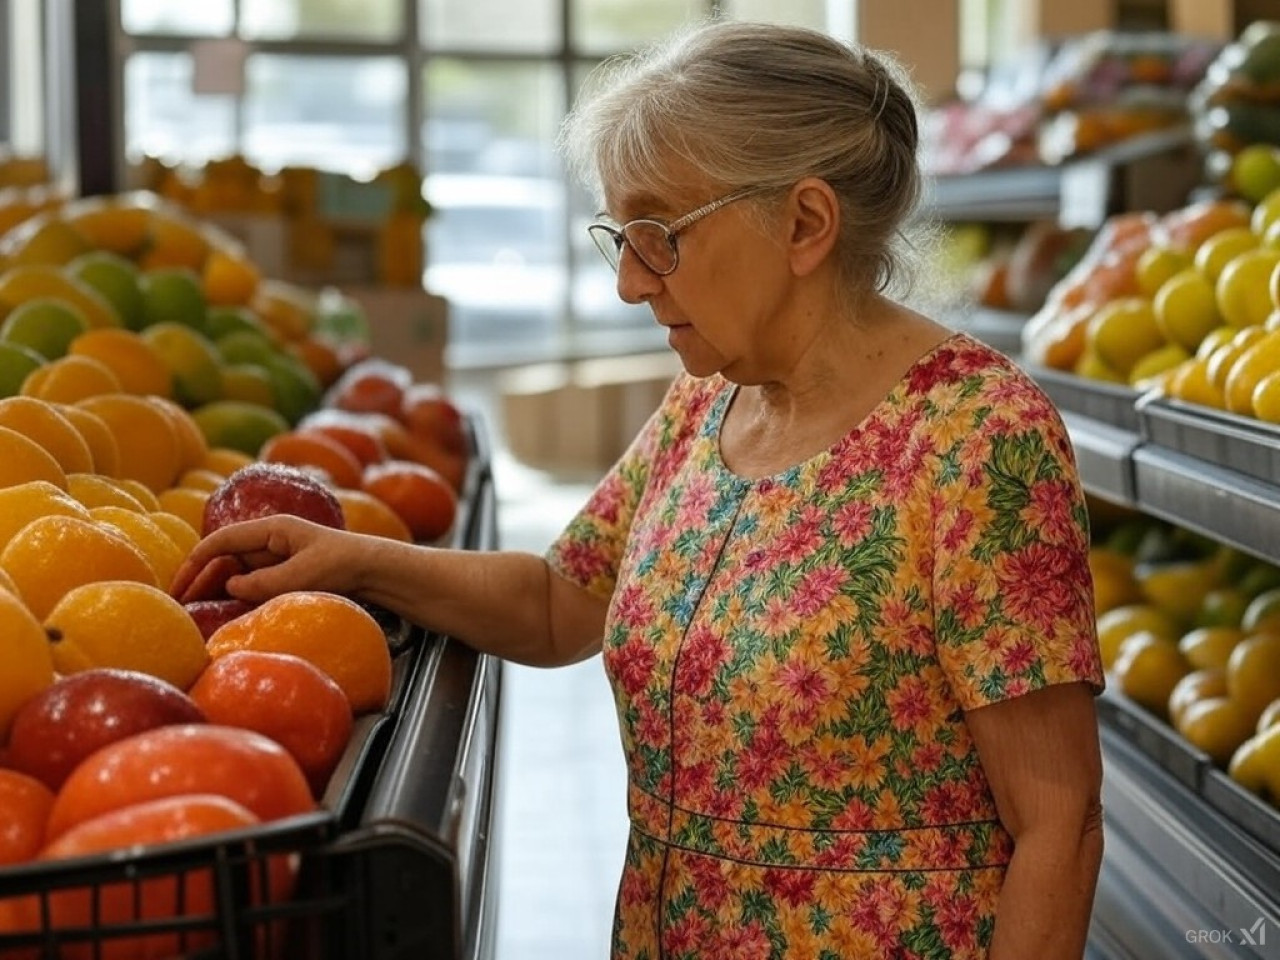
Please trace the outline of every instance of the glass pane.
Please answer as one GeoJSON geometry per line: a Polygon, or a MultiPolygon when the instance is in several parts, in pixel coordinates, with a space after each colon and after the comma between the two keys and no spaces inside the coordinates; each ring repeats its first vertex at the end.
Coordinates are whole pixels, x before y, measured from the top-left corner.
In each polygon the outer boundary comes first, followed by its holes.
{"type": "Polygon", "coordinates": [[[126,32],[138,34],[165,34],[199,36],[230,35],[234,26],[233,0],[202,0],[198,4],[187,0],[121,0],[121,20],[126,32]]]}
{"type": "Polygon", "coordinates": [[[228,96],[196,95],[192,93],[193,64],[189,54],[138,53],[128,58],[124,71],[125,156],[133,163],[148,155],[172,162],[199,164],[212,158],[230,155],[235,149],[234,99],[228,96]]]}
{"type": "Polygon", "coordinates": [[[243,152],[250,161],[271,170],[286,165],[306,165],[359,177],[371,176],[379,169],[404,160],[407,154],[405,122],[406,73],[402,61],[394,57],[310,57],[260,54],[248,60],[243,152]]]}
{"type": "Polygon", "coordinates": [[[240,0],[242,35],[248,38],[290,39],[300,37],[318,37],[359,40],[397,40],[403,32],[403,0],[240,0]]]}
{"type": "Polygon", "coordinates": [[[428,221],[427,288],[450,299],[450,342],[491,343],[505,347],[547,339],[559,328],[566,301],[564,184],[553,143],[560,119],[563,95],[559,72],[553,64],[465,61],[440,57],[429,62],[426,72],[428,103],[424,134],[429,174],[425,190],[436,212],[428,221]]]}
{"type": "MultiPolygon", "coordinates": [[[[731,0],[721,7],[727,17],[738,20],[759,21],[806,27],[827,31],[831,26],[828,21],[829,0],[731,0]]],[[[844,5],[849,6],[849,0],[843,0],[844,5]]]]}
{"type": "Polygon", "coordinates": [[[507,0],[471,0],[465,3],[454,0],[422,0],[422,44],[429,49],[495,49],[536,52],[553,52],[558,45],[560,36],[560,0],[522,0],[518,4],[507,0]]]}
{"type": "Polygon", "coordinates": [[[667,34],[688,20],[705,16],[711,11],[709,0],[650,0],[641,4],[631,0],[571,0],[573,16],[573,45],[578,51],[595,54],[605,54],[629,49],[667,34]]]}

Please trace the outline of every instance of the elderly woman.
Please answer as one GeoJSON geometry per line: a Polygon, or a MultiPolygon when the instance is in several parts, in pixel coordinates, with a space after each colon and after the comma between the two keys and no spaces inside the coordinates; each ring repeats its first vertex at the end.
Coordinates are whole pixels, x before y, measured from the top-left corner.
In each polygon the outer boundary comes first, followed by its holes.
{"type": "Polygon", "coordinates": [[[256,602],[287,589],[322,588],[370,600],[491,654],[533,665],[563,665],[603,652],[628,760],[631,833],[616,905],[614,958],[972,958],[1053,960],[1082,957],[1102,847],[1099,752],[1093,698],[1102,683],[1087,564],[1087,517],[1067,435],[1050,402],[1008,359],[887,297],[900,265],[897,248],[921,192],[916,107],[890,62],[812,31],[742,23],[707,23],[618,66],[569,119],[563,139],[575,167],[597,186],[604,211],[589,230],[613,267],[622,299],[648,305],[685,367],[664,402],[545,557],[392,544],[278,517],[227,527],[200,543],[176,586],[221,553],[239,554],[257,569],[229,581],[232,594],[256,602]]]}

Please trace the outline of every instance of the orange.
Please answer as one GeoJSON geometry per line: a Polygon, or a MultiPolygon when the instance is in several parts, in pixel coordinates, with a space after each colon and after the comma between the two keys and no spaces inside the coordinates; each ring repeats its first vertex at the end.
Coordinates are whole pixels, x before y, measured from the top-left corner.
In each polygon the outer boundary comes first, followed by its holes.
{"type": "Polygon", "coordinates": [[[314,795],[320,796],[348,744],[353,726],[352,710],[345,693],[330,676],[309,661],[295,655],[254,650],[236,650],[219,657],[200,676],[188,693],[211,723],[239,726],[264,734],[287,749],[306,774],[314,795]]]}
{"type": "MultiPolygon", "coordinates": [[[[71,945],[74,934],[63,935],[68,942],[60,954],[68,960],[137,960],[147,958],[204,955],[220,941],[214,924],[218,911],[212,868],[194,869],[166,868],[139,879],[55,890],[48,895],[48,927],[58,931],[76,929],[96,931],[92,945],[71,945]],[[166,924],[180,917],[191,919],[207,918],[204,924],[188,926],[185,933],[165,931],[166,924]],[[150,924],[155,932],[110,935],[111,928],[140,926],[140,922],[150,924]]],[[[261,820],[241,804],[210,792],[154,799],[124,806],[70,828],[40,854],[39,860],[50,861],[89,857],[99,859],[122,850],[146,851],[194,838],[254,828],[261,820]]],[[[284,854],[268,859],[265,898],[276,902],[291,896],[294,869],[284,854]]],[[[10,925],[18,929],[41,929],[41,902],[34,895],[18,899],[10,925]]],[[[265,900],[259,873],[254,870],[249,907],[265,900]]]]}
{"type": "Polygon", "coordinates": [[[101,418],[112,432],[120,453],[119,476],[139,481],[154,493],[168,488],[180,473],[184,462],[184,448],[171,416],[149,398],[121,393],[84,398],[78,405],[101,418]]]}
{"type": "Polygon", "coordinates": [[[413,536],[407,525],[391,507],[373,495],[360,490],[336,487],[333,492],[341,505],[346,529],[354,532],[384,537],[405,542],[412,542],[413,536]]]}
{"type": "Polygon", "coordinates": [[[288,350],[299,358],[314,375],[322,387],[326,388],[335,382],[341,375],[343,368],[341,357],[337,348],[326,340],[312,335],[308,335],[289,344],[288,350]]]}
{"type": "Polygon", "coordinates": [[[146,249],[138,258],[139,265],[145,270],[175,267],[184,267],[197,271],[201,269],[210,249],[209,241],[197,222],[172,210],[155,210],[152,214],[150,224],[150,235],[146,249]]]}
{"type": "Polygon", "coordinates": [[[276,279],[264,279],[259,284],[249,305],[273,333],[285,341],[299,340],[310,332],[314,323],[314,294],[298,286],[276,279]]]}
{"type": "Polygon", "coordinates": [[[73,201],[63,207],[61,216],[83,235],[92,247],[132,258],[148,240],[151,224],[151,209],[118,197],[85,197],[73,201]]]}
{"type": "Polygon", "coordinates": [[[71,403],[60,403],[57,408],[80,433],[89,448],[93,462],[93,472],[110,477],[118,474],[120,453],[114,436],[107,424],[101,417],[71,403]]]}
{"type": "Polygon", "coordinates": [[[458,509],[457,495],[451,484],[435,470],[422,464],[403,461],[391,460],[365,468],[361,489],[386,503],[405,523],[417,541],[433,541],[443,536],[452,528],[458,509]]]}
{"type": "Polygon", "coordinates": [[[461,491],[465,482],[467,463],[467,456],[447,450],[439,444],[413,433],[396,419],[389,417],[381,421],[380,434],[392,458],[421,464],[434,470],[446,479],[455,491],[461,491]]]}
{"type": "Polygon", "coordinates": [[[53,841],[73,827],[105,813],[147,800],[200,793],[214,793],[241,804],[265,822],[312,810],[316,807],[302,770],[284,748],[263,735],[245,729],[213,724],[181,724],[159,727],[130,736],[99,749],[74,769],[58,792],[49,819],[47,839],[53,841]]]}
{"type": "Polygon", "coordinates": [[[174,487],[163,491],[157,496],[158,508],[179,517],[197,532],[202,531],[205,504],[209,496],[209,491],[186,487],[174,487]]]}
{"type": "Polygon", "coordinates": [[[152,396],[147,398],[167,415],[175,429],[180,449],[180,463],[183,470],[201,466],[208,450],[208,443],[203,433],[189,412],[173,400],[158,396],[152,396]]]}
{"type": "Polygon", "coordinates": [[[136,499],[149,511],[159,509],[160,505],[157,495],[147,486],[140,481],[126,477],[110,477],[109,479],[136,499]]]}
{"type": "Polygon", "coordinates": [[[94,508],[108,506],[142,512],[146,509],[139,500],[111,479],[94,473],[82,473],[69,474],[67,478],[67,493],[86,508],[94,508]]]}
{"type": "Polygon", "coordinates": [[[115,505],[103,505],[91,508],[90,513],[95,521],[110,524],[120,530],[144,555],[155,573],[157,582],[162,588],[167,588],[185,555],[178,547],[177,543],[143,511],[115,505]]]}
{"type": "Polygon", "coordinates": [[[69,355],[89,356],[100,361],[112,370],[119,380],[123,391],[133,394],[171,397],[173,392],[173,375],[156,350],[138,332],[121,328],[92,330],[75,338],[69,348],[69,355]]]}
{"type": "Polygon", "coordinates": [[[49,402],[24,396],[0,397],[0,426],[9,427],[36,442],[52,455],[64,472],[85,472],[93,469],[92,453],[82,435],[57,407],[49,402]]]}
{"type": "Polygon", "coordinates": [[[201,279],[201,285],[208,304],[215,306],[245,306],[252,300],[261,278],[259,269],[242,253],[222,248],[214,248],[205,259],[201,279]]]}
{"type": "Polygon", "coordinates": [[[148,511],[148,517],[170,537],[178,547],[184,558],[193,550],[200,538],[199,532],[186,520],[174,513],[163,510],[148,511]]]}
{"type": "Polygon", "coordinates": [[[341,443],[320,433],[301,431],[287,431],[276,435],[265,441],[257,457],[262,461],[286,464],[318,473],[336,487],[358,488],[361,483],[362,465],[353,453],[341,443]]]}
{"type": "Polygon", "coordinates": [[[101,667],[138,671],[163,680],[185,691],[210,661],[199,628],[181,604],[153,583],[118,580],[102,580],[81,585],[67,591],[43,620],[44,629],[50,634],[54,667],[61,676],[101,667]]]}
{"type": "Polygon", "coordinates": [[[356,423],[328,422],[320,419],[314,424],[299,424],[299,431],[308,434],[320,434],[338,442],[354,455],[362,467],[389,459],[390,454],[379,433],[372,427],[356,423]]]}
{"type": "MultiPolygon", "coordinates": [[[[37,619],[16,594],[0,591],[0,661],[5,665],[0,674],[0,744],[6,740],[14,717],[23,704],[52,684],[54,679],[54,669],[48,642],[43,629],[37,619]]],[[[4,817],[0,817],[0,831],[3,830],[4,817]]],[[[0,811],[5,808],[0,802],[0,811]]]]}
{"type": "Polygon", "coordinates": [[[108,300],[95,290],[57,266],[49,265],[19,265],[9,267],[0,274],[0,313],[4,313],[26,300],[44,296],[62,299],[70,303],[83,314],[90,327],[97,328],[119,327],[123,322],[108,300]]]}
{"type": "Polygon", "coordinates": [[[65,490],[66,484],[65,472],[52,455],[36,442],[7,427],[0,426],[0,488],[34,480],[43,480],[65,490]]]}
{"type": "Polygon", "coordinates": [[[0,768],[0,810],[4,810],[5,816],[0,821],[0,867],[33,859],[42,847],[49,814],[54,800],[54,793],[38,779],[17,771],[0,768]]]}
{"type": "Polygon", "coordinates": [[[221,485],[226,478],[215,471],[199,467],[194,467],[184,471],[176,481],[175,486],[211,492],[221,485]]]}
{"type": "Polygon", "coordinates": [[[58,515],[90,520],[89,511],[71,492],[47,481],[37,480],[0,488],[0,550],[27,524],[46,516],[58,515]]]}
{"type": "Polygon", "coordinates": [[[254,462],[254,458],[247,454],[235,449],[223,447],[216,447],[208,450],[200,466],[220,474],[225,477],[229,475],[242,467],[254,462]]]}
{"type": "Polygon", "coordinates": [[[113,370],[100,360],[90,356],[68,355],[52,361],[32,372],[24,381],[20,389],[22,394],[57,403],[72,403],[87,396],[120,391],[122,387],[120,380],[113,370]]]}
{"type": "Polygon", "coordinates": [[[40,620],[46,617],[67,592],[80,585],[106,580],[134,580],[154,586],[158,585],[153,571],[142,552],[122,535],[107,526],[76,517],[51,515],[32,521],[15,534],[0,553],[0,564],[16,585],[25,603],[40,620]]]}
{"type": "Polygon", "coordinates": [[[277,596],[219,628],[208,640],[209,654],[215,659],[234,650],[249,649],[295,654],[314,664],[335,680],[347,696],[353,712],[357,715],[382,709],[389,703],[391,680],[391,659],[384,631],[371,614],[350,599],[329,593],[313,591],[296,591],[277,596]]]}

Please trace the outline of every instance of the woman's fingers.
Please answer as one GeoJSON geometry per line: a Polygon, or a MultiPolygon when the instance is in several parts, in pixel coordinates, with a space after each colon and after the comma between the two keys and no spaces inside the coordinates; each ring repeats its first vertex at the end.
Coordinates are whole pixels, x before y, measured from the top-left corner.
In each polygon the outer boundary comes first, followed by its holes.
{"type": "MultiPolygon", "coordinates": [[[[194,585],[208,567],[220,558],[235,558],[236,569],[229,573],[240,572],[245,558],[260,559],[263,555],[272,553],[271,546],[274,530],[287,528],[291,517],[270,517],[236,523],[218,529],[202,539],[192,550],[177,571],[171,585],[171,594],[180,598],[191,593],[194,585]]],[[[229,574],[227,565],[222,563],[222,584],[229,574]]],[[[211,581],[207,579],[200,582],[202,589],[210,589],[211,581]]],[[[216,570],[204,576],[211,577],[220,571],[216,570]]],[[[277,533],[274,537],[278,543],[281,537],[277,533]]]]}

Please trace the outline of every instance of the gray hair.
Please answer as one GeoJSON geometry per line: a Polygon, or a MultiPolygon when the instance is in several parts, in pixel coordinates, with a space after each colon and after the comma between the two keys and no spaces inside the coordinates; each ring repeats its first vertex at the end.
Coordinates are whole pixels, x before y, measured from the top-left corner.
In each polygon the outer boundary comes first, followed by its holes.
{"type": "Polygon", "coordinates": [[[726,191],[753,185],[785,191],[806,175],[821,178],[833,188],[841,204],[840,260],[849,290],[906,288],[914,255],[904,228],[916,212],[923,190],[918,155],[917,97],[906,74],[890,55],[843,43],[815,30],[739,21],[705,21],[691,25],[664,44],[608,61],[595,71],[561,131],[560,144],[572,173],[602,200],[605,185],[614,191],[668,194],[680,186],[670,173],[680,160],[693,165],[726,191]]]}

